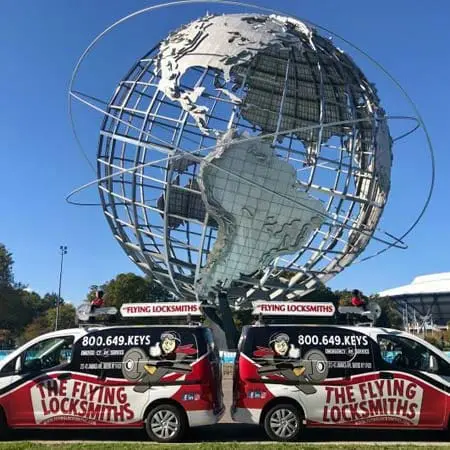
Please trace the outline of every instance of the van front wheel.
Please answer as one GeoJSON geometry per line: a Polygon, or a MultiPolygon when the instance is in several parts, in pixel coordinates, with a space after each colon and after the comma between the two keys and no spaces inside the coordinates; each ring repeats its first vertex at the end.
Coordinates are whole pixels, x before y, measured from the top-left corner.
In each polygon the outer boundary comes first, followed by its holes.
{"type": "Polygon", "coordinates": [[[0,441],[6,439],[9,435],[10,430],[8,426],[4,412],[0,407],[0,441]]]}
{"type": "Polygon", "coordinates": [[[147,417],[145,427],[148,435],[154,442],[167,443],[176,442],[181,440],[186,431],[187,425],[183,414],[176,406],[168,404],[165,404],[154,407],[149,413],[147,417]]]}
{"type": "Polygon", "coordinates": [[[270,409],[265,416],[264,421],[264,429],[270,439],[278,441],[291,442],[297,440],[301,430],[302,423],[300,414],[297,408],[290,404],[279,404],[270,409]]]}

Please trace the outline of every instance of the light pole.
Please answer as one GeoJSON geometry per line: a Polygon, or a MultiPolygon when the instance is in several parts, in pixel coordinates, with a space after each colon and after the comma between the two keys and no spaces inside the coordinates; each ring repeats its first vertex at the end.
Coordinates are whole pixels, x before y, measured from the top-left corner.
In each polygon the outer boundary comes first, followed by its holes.
{"type": "Polygon", "coordinates": [[[60,245],[60,249],[61,259],[60,265],[59,282],[58,297],[56,307],[55,329],[56,332],[58,329],[59,312],[61,301],[61,289],[62,277],[63,267],[64,255],[67,254],[67,246],[60,245]]]}

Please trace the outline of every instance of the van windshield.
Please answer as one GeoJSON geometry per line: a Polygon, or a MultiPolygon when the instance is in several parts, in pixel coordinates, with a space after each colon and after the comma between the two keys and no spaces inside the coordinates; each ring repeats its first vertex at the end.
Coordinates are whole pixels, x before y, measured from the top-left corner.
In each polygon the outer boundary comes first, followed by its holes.
{"type": "Polygon", "coordinates": [[[437,354],[437,356],[438,356],[450,364],[450,359],[448,355],[437,347],[419,338],[414,336],[414,340],[417,341],[418,341],[428,348],[431,347],[432,352],[437,354]]]}
{"type": "Polygon", "coordinates": [[[67,341],[63,338],[58,338],[60,339],[44,341],[41,349],[36,349],[36,353],[33,355],[29,352],[27,352],[27,359],[30,358],[34,358],[41,359],[49,355],[53,352],[54,352],[63,346],[66,342],[67,341]]]}
{"type": "MultiPolygon", "coordinates": [[[[403,369],[435,372],[437,370],[430,367],[431,356],[437,356],[437,351],[431,349],[423,343],[416,340],[404,336],[394,335],[382,335],[378,337],[378,341],[382,359],[389,366],[395,369],[403,369]]],[[[449,372],[449,367],[448,358],[441,358],[439,355],[439,371],[449,372]]]]}
{"type": "Polygon", "coordinates": [[[69,362],[72,358],[72,349],[74,338],[73,336],[62,336],[46,339],[38,342],[27,349],[22,355],[22,361],[25,369],[35,367],[33,363],[35,361],[40,361],[40,367],[43,369],[48,369],[61,364],[69,362]]]}

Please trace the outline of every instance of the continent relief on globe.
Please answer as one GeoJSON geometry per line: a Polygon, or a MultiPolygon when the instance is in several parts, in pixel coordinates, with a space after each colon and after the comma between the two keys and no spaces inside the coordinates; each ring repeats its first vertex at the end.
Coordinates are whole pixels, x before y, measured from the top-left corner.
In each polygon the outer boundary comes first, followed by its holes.
{"type": "Polygon", "coordinates": [[[203,200],[208,211],[219,224],[217,239],[205,265],[201,272],[201,279],[199,283],[200,294],[205,295],[217,286],[226,287],[234,280],[238,280],[242,274],[250,274],[268,265],[274,258],[300,250],[314,229],[319,228],[323,221],[325,210],[321,202],[299,189],[294,167],[276,156],[269,142],[255,139],[248,140],[245,134],[240,137],[231,130],[219,139],[217,149],[208,155],[201,164],[199,181],[203,200]]]}
{"type": "MultiPolygon", "coordinates": [[[[236,67],[251,63],[262,50],[272,47],[295,48],[303,48],[302,39],[309,39],[313,32],[303,23],[295,19],[273,15],[269,16],[241,14],[231,14],[218,16],[208,15],[182,27],[175,32],[170,34],[161,44],[155,67],[155,73],[160,75],[158,89],[172,100],[178,102],[183,109],[194,119],[198,127],[205,135],[213,131],[208,128],[207,121],[208,108],[198,103],[199,99],[205,91],[205,87],[199,86],[188,89],[182,86],[182,77],[193,67],[213,68],[221,73],[226,83],[231,81],[231,73],[236,67]]],[[[242,99],[229,90],[223,87],[218,89],[230,98],[233,103],[242,104],[242,99]]]]}

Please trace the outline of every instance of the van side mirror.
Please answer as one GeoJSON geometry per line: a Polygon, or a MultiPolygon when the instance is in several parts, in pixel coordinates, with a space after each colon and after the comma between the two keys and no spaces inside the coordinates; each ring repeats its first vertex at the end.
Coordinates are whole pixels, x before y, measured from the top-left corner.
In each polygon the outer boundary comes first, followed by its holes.
{"type": "Polygon", "coordinates": [[[438,363],[437,359],[434,355],[430,355],[429,360],[429,368],[430,372],[437,372],[438,370],[438,363]]]}
{"type": "Polygon", "coordinates": [[[22,372],[38,372],[43,369],[42,368],[42,361],[38,358],[34,358],[24,362],[22,372]]]}
{"type": "Polygon", "coordinates": [[[22,366],[21,361],[21,357],[17,357],[16,361],[15,362],[15,373],[19,374],[21,372],[22,366]]]}

